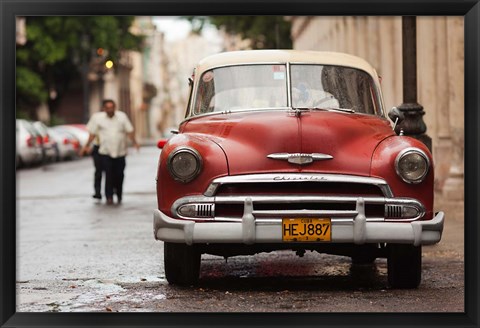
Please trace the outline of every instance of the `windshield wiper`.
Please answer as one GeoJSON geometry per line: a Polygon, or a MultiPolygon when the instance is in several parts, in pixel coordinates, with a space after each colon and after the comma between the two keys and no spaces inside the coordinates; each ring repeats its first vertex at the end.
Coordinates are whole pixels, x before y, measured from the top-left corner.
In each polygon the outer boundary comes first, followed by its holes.
{"type": "Polygon", "coordinates": [[[296,111],[304,111],[311,110],[309,111],[316,110],[335,111],[352,113],[356,113],[354,109],[343,108],[329,107],[296,107],[292,109],[296,111]]]}
{"type": "Polygon", "coordinates": [[[327,110],[328,110],[344,112],[353,113],[355,113],[355,110],[350,108],[344,108],[330,107],[326,107],[328,108],[323,108],[327,110]]]}

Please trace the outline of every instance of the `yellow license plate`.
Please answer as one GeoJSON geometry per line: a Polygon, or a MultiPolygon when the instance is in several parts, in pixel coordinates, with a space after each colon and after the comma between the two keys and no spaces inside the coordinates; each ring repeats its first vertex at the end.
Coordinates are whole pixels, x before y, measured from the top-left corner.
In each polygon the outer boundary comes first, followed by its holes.
{"type": "Polygon", "coordinates": [[[331,241],[331,218],[282,218],[282,240],[285,242],[324,242],[331,241]]]}

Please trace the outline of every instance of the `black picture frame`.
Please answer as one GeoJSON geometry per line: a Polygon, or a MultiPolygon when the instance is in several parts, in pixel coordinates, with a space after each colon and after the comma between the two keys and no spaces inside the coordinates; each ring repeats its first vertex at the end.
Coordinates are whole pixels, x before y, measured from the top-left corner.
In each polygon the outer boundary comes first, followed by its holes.
{"type": "Polygon", "coordinates": [[[0,0],[0,63],[1,86],[0,135],[1,148],[0,175],[1,192],[0,209],[1,214],[0,227],[0,279],[0,327],[74,326],[103,327],[149,326],[180,327],[249,326],[253,327],[276,326],[308,327],[325,326],[348,327],[360,326],[371,327],[407,326],[414,327],[479,327],[478,305],[479,294],[479,224],[479,153],[480,141],[479,134],[480,122],[479,117],[480,5],[477,0],[473,1],[443,0],[439,1],[423,0],[353,0],[239,1],[208,0],[200,2],[192,0],[160,1],[68,0],[0,0]],[[16,220],[15,139],[15,16],[26,16],[31,15],[209,15],[436,15],[465,15],[465,249],[465,313],[388,313],[384,314],[370,313],[235,313],[142,313],[16,313],[15,263],[16,259],[16,220]]]}

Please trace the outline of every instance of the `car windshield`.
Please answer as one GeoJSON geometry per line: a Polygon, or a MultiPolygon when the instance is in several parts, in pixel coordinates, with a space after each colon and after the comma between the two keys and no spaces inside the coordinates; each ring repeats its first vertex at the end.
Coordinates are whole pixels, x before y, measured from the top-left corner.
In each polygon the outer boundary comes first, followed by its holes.
{"type": "Polygon", "coordinates": [[[291,106],[288,97],[288,81],[287,66],[283,64],[258,64],[256,65],[248,65],[221,67],[204,72],[201,77],[197,88],[193,115],[215,112],[246,109],[251,110],[278,108],[276,109],[289,108],[337,110],[345,109],[354,112],[382,115],[372,78],[366,72],[349,67],[306,64],[290,64],[291,106]]]}
{"type": "Polygon", "coordinates": [[[194,108],[194,114],[200,114],[217,111],[244,109],[254,109],[287,107],[287,90],[286,65],[265,65],[251,65],[224,67],[205,72],[201,77],[194,108]]]}
{"type": "Polygon", "coordinates": [[[306,65],[298,65],[291,65],[292,105],[293,108],[345,109],[366,114],[382,114],[379,108],[373,81],[369,74],[361,70],[353,68],[338,66],[306,65]]]}

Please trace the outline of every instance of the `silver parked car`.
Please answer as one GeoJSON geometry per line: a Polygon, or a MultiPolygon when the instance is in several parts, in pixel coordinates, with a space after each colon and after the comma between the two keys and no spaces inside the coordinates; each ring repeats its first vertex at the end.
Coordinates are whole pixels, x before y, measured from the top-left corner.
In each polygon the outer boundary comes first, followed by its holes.
{"type": "Polygon", "coordinates": [[[16,119],[16,167],[28,165],[36,164],[42,161],[42,138],[34,128],[31,122],[23,119],[16,119]]]}
{"type": "Polygon", "coordinates": [[[68,124],[64,125],[59,125],[52,127],[57,130],[67,131],[76,137],[79,141],[80,143],[80,147],[83,147],[86,143],[89,137],[89,133],[86,128],[87,127],[83,124],[68,124]]]}
{"type": "Polygon", "coordinates": [[[57,155],[57,161],[74,159],[78,156],[79,146],[79,142],[77,138],[73,135],[67,131],[59,129],[48,128],[48,132],[51,138],[55,140],[57,146],[56,148],[58,152],[57,155]]]}
{"type": "Polygon", "coordinates": [[[47,126],[43,123],[39,121],[37,121],[33,123],[33,127],[39,132],[42,137],[43,142],[44,160],[49,161],[54,161],[57,159],[58,155],[57,145],[55,141],[49,135],[47,126]]]}

